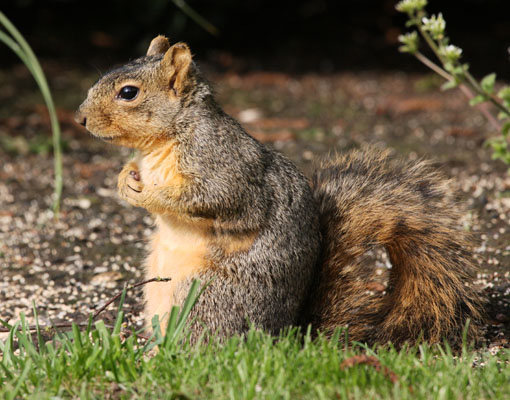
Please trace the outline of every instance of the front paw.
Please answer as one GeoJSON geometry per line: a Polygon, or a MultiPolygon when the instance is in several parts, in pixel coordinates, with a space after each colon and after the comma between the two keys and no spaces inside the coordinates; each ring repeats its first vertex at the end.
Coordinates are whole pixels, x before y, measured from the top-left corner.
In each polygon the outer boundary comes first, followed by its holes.
{"type": "Polygon", "coordinates": [[[139,207],[143,207],[144,189],[144,185],[143,185],[138,167],[135,163],[131,162],[125,166],[119,175],[118,182],[118,192],[120,197],[132,205],[139,207]]]}

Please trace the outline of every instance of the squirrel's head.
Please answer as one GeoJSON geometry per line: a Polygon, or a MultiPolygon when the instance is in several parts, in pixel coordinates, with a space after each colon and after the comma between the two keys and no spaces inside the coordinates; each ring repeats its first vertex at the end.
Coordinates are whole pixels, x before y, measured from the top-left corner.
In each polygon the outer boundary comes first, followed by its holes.
{"type": "Polygon", "coordinates": [[[142,149],[150,148],[162,140],[167,140],[171,134],[173,121],[185,104],[192,96],[197,83],[197,72],[192,61],[192,56],[187,44],[177,43],[171,46],[165,36],[158,36],[152,40],[146,56],[133,61],[104,75],[89,91],[86,99],[80,106],[76,114],[75,120],[82,125],[95,136],[118,145],[142,149]]]}

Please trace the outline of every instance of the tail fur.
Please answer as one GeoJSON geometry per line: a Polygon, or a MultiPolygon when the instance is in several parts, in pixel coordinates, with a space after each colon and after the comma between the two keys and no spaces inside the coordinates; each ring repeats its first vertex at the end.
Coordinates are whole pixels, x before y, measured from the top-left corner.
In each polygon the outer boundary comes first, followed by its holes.
{"type": "Polygon", "coordinates": [[[459,343],[469,318],[469,338],[475,338],[478,333],[477,324],[481,318],[480,301],[475,291],[467,283],[474,269],[468,236],[459,226],[459,215],[449,183],[425,161],[414,163],[389,158],[387,152],[370,151],[355,151],[327,162],[315,173],[313,184],[316,198],[320,207],[320,219],[323,242],[322,259],[319,277],[313,289],[308,316],[315,328],[328,332],[339,326],[348,326],[350,339],[371,343],[393,342],[396,346],[406,342],[413,343],[420,339],[430,342],[437,342],[446,338],[452,343],[459,343]],[[392,264],[387,292],[376,296],[367,294],[367,278],[372,273],[360,262],[361,256],[375,246],[384,246],[392,264]]]}

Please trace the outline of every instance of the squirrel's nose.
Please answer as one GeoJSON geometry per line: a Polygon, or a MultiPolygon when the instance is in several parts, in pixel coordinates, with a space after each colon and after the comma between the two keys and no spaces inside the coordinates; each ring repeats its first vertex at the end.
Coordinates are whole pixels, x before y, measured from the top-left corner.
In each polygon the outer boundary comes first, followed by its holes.
{"type": "Polygon", "coordinates": [[[84,116],[79,112],[77,112],[74,119],[77,123],[83,126],[86,126],[87,118],[84,116]]]}

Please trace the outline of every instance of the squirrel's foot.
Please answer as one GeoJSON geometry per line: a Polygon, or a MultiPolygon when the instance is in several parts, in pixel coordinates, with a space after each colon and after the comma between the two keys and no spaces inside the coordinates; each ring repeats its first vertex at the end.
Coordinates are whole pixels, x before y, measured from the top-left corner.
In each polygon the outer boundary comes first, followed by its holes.
{"type": "Polygon", "coordinates": [[[141,181],[140,173],[137,166],[135,162],[131,162],[125,165],[119,176],[118,181],[118,192],[120,197],[125,200],[129,203],[134,206],[143,207],[143,202],[144,192],[143,194],[144,185],[141,181]]]}

